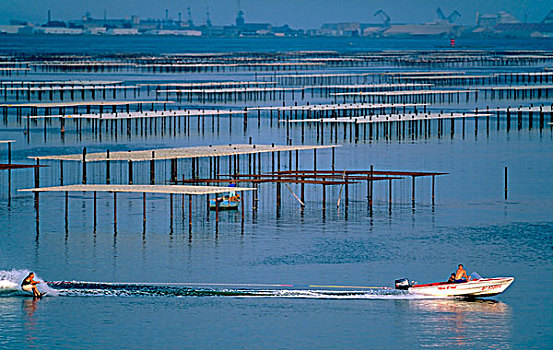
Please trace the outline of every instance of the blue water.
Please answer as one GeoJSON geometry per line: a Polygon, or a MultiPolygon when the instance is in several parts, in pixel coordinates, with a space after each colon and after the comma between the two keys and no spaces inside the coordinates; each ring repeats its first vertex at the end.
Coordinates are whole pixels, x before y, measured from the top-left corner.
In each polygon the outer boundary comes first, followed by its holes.
{"type": "MultiPolygon", "coordinates": [[[[464,139],[458,121],[454,138],[352,142],[338,138],[341,147],[336,150],[336,169],[366,168],[449,172],[437,178],[435,206],[430,201],[430,179],[418,179],[415,210],[411,205],[410,179],[401,180],[395,185],[392,212],[388,211],[386,183],[375,184],[375,205],[372,215],[368,212],[364,186],[351,188],[349,208],[336,209],[340,188],[327,189],[327,209],[323,215],[320,189],[307,186],[305,211],[283,187],[283,205],[278,216],[274,203],[274,187],[261,187],[258,214],[252,213],[249,194],[243,223],[239,212],[223,212],[216,230],[213,213],[207,222],[204,201],[198,200],[193,203],[194,223],[189,232],[187,204],[182,212],[180,197],[175,199],[175,215],[171,224],[168,197],[161,195],[148,196],[147,225],[143,228],[141,195],[125,194],[118,195],[118,224],[114,229],[112,195],[98,193],[98,220],[94,227],[92,195],[70,194],[68,222],[64,222],[64,193],[40,196],[40,224],[37,231],[32,196],[14,191],[8,207],[6,173],[0,174],[0,278],[18,283],[30,269],[44,280],[64,282],[50,285],[49,296],[37,301],[0,289],[0,348],[68,348],[89,349],[132,348],[408,348],[551,348],[553,343],[553,222],[550,217],[553,209],[553,133],[548,126],[544,130],[512,127],[508,134],[503,123],[496,131],[494,118],[489,134],[482,119],[476,136],[473,120],[468,120],[464,139]],[[484,276],[515,276],[515,282],[505,293],[490,300],[440,300],[414,297],[386,289],[368,290],[362,286],[392,287],[395,278],[407,277],[423,283],[447,278],[459,262],[484,276]],[[509,200],[504,200],[503,167],[509,168],[509,200]],[[340,285],[345,287],[309,289],[308,285],[340,285]]],[[[177,52],[321,50],[440,49],[441,40],[293,39],[211,39],[79,37],[1,37],[1,52],[177,52]]],[[[14,139],[13,163],[29,163],[28,155],[78,153],[85,147],[94,151],[237,143],[247,143],[250,135],[257,143],[286,143],[285,128],[270,128],[267,116],[263,116],[260,129],[253,117],[245,133],[237,117],[231,134],[224,118],[219,134],[211,132],[145,137],[98,138],[86,132],[81,136],[69,130],[64,141],[55,128],[49,129],[46,140],[38,127],[27,137],[16,123],[2,124],[0,139],[14,139]]],[[[472,49],[546,49],[550,41],[480,41],[464,43],[472,49]]],[[[14,188],[32,187],[32,170],[12,171],[14,188]]],[[[42,186],[59,184],[56,162],[42,170],[42,186]]],[[[65,183],[79,183],[80,167],[67,165],[65,183]]],[[[89,166],[89,181],[101,183],[104,175],[100,165],[89,166]]],[[[330,151],[320,150],[317,163],[320,169],[330,167],[330,151]]],[[[100,79],[153,79],[157,78],[104,73],[100,79]]],[[[300,156],[304,168],[312,168],[310,152],[300,156]]],[[[135,170],[140,181],[147,181],[147,166],[135,170]]],[[[317,142],[312,128],[306,132],[305,144],[317,142]]],[[[291,128],[294,143],[300,143],[300,127],[291,128]]],[[[25,79],[57,79],[58,75],[25,76],[25,79]]],[[[461,105],[465,108],[484,107],[490,101],[480,100],[477,105],[461,105]]],[[[114,179],[125,170],[114,166],[114,179]]],[[[182,172],[189,172],[189,163],[181,164],[182,172]]],[[[550,103],[546,98],[526,102],[550,103]]],[[[170,175],[166,165],[164,180],[170,175]]]]}
{"type": "Polygon", "coordinates": [[[272,52],[307,51],[323,51],[330,50],[340,52],[353,52],[383,50],[429,50],[442,49],[451,50],[455,49],[488,50],[540,50],[553,48],[553,39],[457,39],[455,48],[450,48],[450,38],[432,39],[402,39],[346,38],[310,37],[300,38],[198,38],[163,36],[126,36],[122,37],[112,36],[33,36],[5,35],[1,38],[3,45],[1,51],[7,53],[42,53],[46,52],[55,53],[92,53],[96,54],[109,53],[130,52],[159,54],[164,53],[174,53],[197,52],[201,53],[224,52],[272,52]]]}

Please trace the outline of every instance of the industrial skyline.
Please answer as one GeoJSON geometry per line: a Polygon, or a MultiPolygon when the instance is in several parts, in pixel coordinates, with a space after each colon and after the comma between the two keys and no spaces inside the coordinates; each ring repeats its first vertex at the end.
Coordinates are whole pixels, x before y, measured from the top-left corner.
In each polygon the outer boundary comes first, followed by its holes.
{"type": "Polygon", "coordinates": [[[179,11],[176,18],[170,16],[170,9],[165,9],[162,18],[141,18],[135,15],[127,15],[123,17],[108,17],[106,10],[101,17],[94,17],[89,11],[79,18],[67,19],[58,19],[52,16],[52,11],[48,8],[46,21],[36,23],[20,19],[12,19],[9,25],[0,25],[0,34],[27,34],[100,35],[165,35],[223,37],[274,36],[304,36],[397,37],[418,37],[481,38],[497,37],[510,38],[553,38],[553,10],[548,12],[540,21],[528,22],[527,16],[523,22],[511,13],[506,11],[499,11],[495,13],[477,13],[473,24],[462,24],[457,21],[463,16],[457,9],[446,13],[440,6],[434,10],[435,16],[431,22],[405,23],[394,22],[391,16],[381,8],[372,15],[372,21],[360,22],[353,21],[324,23],[319,28],[297,29],[287,24],[279,25],[268,22],[256,22],[248,21],[240,2],[237,2],[236,16],[233,24],[219,24],[212,21],[209,7],[206,8],[205,19],[201,21],[195,21],[191,8],[187,6],[185,14],[179,11]]]}
{"type": "Polygon", "coordinates": [[[456,22],[460,24],[474,24],[478,13],[493,13],[506,10],[522,22],[539,22],[552,7],[552,2],[543,0],[534,1],[522,0],[479,1],[476,5],[473,1],[460,1],[453,3],[440,0],[414,1],[403,0],[375,1],[350,0],[346,1],[330,0],[302,0],[298,1],[286,0],[275,1],[263,0],[191,0],[183,3],[171,0],[162,0],[154,2],[144,1],[134,1],[131,7],[127,2],[119,0],[78,0],[74,1],[62,0],[49,0],[39,1],[5,0],[0,3],[0,23],[6,24],[15,18],[35,23],[45,23],[47,11],[51,10],[53,19],[65,20],[81,18],[86,12],[96,18],[108,17],[113,18],[136,16],[142,19],[153,18],[165,18],[166,12],[170,19],[176,20],[180,13],[182,17],[188,19],[188,7],[193,21],[197,24],[207,23],[208,15],[212,23],[220,25],[234,24],[237,11],[243,9],[247,22],[267,22],[277,26],[287,24],[298,29],[307,29],[318,28],[325,23],[347,22],[376,23],[380,20],[373,15],[377,10],[384,10],[391,18],[392,23],[420,23],[431,22],[436,19],[435,9],[440,6],[446,14],[457,11],[461,14],[456,22]]]}

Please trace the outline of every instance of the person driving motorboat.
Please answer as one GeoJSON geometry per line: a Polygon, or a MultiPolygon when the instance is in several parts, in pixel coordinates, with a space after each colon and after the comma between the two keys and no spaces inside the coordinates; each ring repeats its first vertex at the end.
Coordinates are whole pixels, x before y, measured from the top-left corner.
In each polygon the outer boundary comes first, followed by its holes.
{"type": "Polygon", "coordinates": [[[455,274],[455,283],[461,283],[469,281],[471,278],[471,277],[467,275],[466,271],[463,266],[463,264],[459,264],[458,267],[458,268],[455,274]]]}

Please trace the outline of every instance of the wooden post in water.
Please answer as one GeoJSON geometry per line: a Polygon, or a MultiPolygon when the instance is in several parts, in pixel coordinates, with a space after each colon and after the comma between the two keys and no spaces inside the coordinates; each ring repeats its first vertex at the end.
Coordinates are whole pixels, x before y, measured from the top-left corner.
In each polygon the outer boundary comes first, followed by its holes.
{"type": "Polygon", "coordinates": [[[389,203],[389,211],[391,211],[392,207],[392,179],[389,179],[388,182],[389,187],[388,191],[389,199],[388,197],[389,203]]]}
{"type": "Polygon", "coordinates": [[[245,195],[246,192],[242,192],[240,196],[241,208],[241,222],[243,227],[245,215],[244,211],[244,207],[245,195]]]}
{"type": "MultiPolygon", "coordinates": [[[[207,194],[206,197],[206,221],[209,222],[210,220],[210,194],[207,194]]],[[[184,200],[183,201],[183,207],[184,205],[184,200]]],[[[184,177],[183,175],[183,179],[184,181],[184,177]]],[[[183,198],[184,199],[184,195],[183,198]]]]}
{"type": "Polygon", "coordinates": [[[345,175],[345,208],[347,209],[349,205],[349,190],[348,181],[348,177],[349,176],[345,175]]]}
{"type": "MultiPolygon", "coordinates": [[[[8,207],[11,206],[11,169],[8,169],[8,207]]],[[[8,164],[11,164],[12,162],[11,148],[11,144],[12,143],[8,142],[8,164]]]]}
{"type": "MultiPolygon", "coordinates": [[[[34,170],[34,182],[35,188],[41,187],[40,186],[40,166],[39,168],[40,162],[39,164],[39,159],[36,159],[36,166],[34,170]]],[[[38,220],[38,211],[39,197],[39,193],[37,192],[35,192],[35,207],[37,210],[37,222],[38,220]]]]}
{"type": "Polygon", "coordinates": [[[97,223],[97,193],[95,190],[93,193],[93,215],[94,213],[93,220],[94,230],[95,230],[97,223]]]}
{"type": "Polygon", "coordinates": [[[216,220],[216,227],[218,227],[219,217],[219,199],[217,197],[217,193],[215,196],[215,204],[216,220]]]}
{"type": "Polygon", "coordinates": [[[152,151],[152,158],[150,161],[150,184],[153,185],[155,184],[155,151],[152,151]]]}
{"type": "Polygon", "coordinates": [[[63,160],[60,160],[59,162],[60,166],[60,186],[63,186],[64,180],[63,162],[63,160]]]}
{"type": "Polygon", "coordinates": [[[325,179],[323,177],[322,192],[322,206],[323,212],[326,208],[326,185],[324,183],[325,179]]]}
{"type": "Polygon", "coordinates": [[[65,227],[67,233],[68,227],[68,191],[65,191],[65,227]]]}
{"type": "Polygon", "coordinates": [[[415,202],[415,176],[412,176],[412,205],[414,208],[415,202]]]}
{"type": "Polygon", "coordinates": [[[369,207],[372,212],[373,202],[373,183],[374,185],[373,179],[373,175],[374,169],[373,165],[370,165],[370,180],[369,180],[367,185],[368,187],[368,197],[369,207]]]}
{"type": "MultiPolygon", "coordinates": [[[[254,183],[253,186],[256,189],[252,192],[254,192],[252,195],[252,210],[255,212],[257,208],[256,205],[257,187],[257,183],[254,183]]],[[[255,155],[254,158],[255,160],[255,155]]]]}
{"type": "Polygon", "coordinates": [[[504,171],[504,199],[507,200],[508,198],[508,170],[507,166],[505,166],[504,171]]]}
{"type": "Polygon", "coordinates": [[[117,222],[117,192],[113,192],[114,200],[114,225],[116,228],[117,222]]]}
{"type": "Polygon", "coordinates": [[[192,195],[188,195],[189,199],[189,230],[191,230],[192,226],[192,195]]]}
{"type": "Polygon", "coordinates": [[[276,201],[277,213],[280,208],[281,202],[281,182],[279,181],[277,182],[276,183],[276,201]]]}
{"type": "Polygon", "coordinates": [[[335,169],[335,147],[333,147],[331,149],[332,157],[331,157],[332,159],[331,164],[332,162],[331,167],[332,171],[336,170],[335,169]]]}
{"type": "Polygon", "coordinates": [[[132,160],[129,159],[128,164],[128,179],[129,185],[132,185],[133,183],[133,164],[132,160]]]}
{"type": "Polygon", "coordinates": [[[108,148],[106,159],[107,157],[106,164],[106,184],[110,184],[111,181],[110,176],[110,162],[109,157],[110,159],[110,152],[108,148]]]}
{"type": "Polygon", "coordinates": [[[435,203],[435,175],[432,175],[432,205],[436,204],[435,203]]]}
{"type": "Polygon", "coordinates": [[[173,183],[177,181],[177,158],[173,158],[172,160],[171,158],[171,182],[173,183]]]}
{"type": "Polygon", "coordinates": [[[82,184],[86,184],[87,180],[86,165],[86,147],[83,148],[82,161],[82,184]]]}
{"type": "Polygon", "coordinates": [[[170,213],[170,225],[172,228],[173,220],[173,195],[174,194],[170,193],[170,209],[169,207],[170,213]]]}
{"type": "Polygon", "coordinates": [[[506,116],[506,129],[508,133],[510,130],[510,109],[511,108],[507,107],[506,116]]]}

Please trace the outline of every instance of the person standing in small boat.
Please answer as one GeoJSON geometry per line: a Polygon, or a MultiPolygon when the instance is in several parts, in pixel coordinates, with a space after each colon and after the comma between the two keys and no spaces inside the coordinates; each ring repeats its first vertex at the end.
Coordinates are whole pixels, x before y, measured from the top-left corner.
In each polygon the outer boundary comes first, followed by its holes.
{"type": "MultiPolygon", "coordinates": [[[[235,192],[237,191],[231,190],[229,194],[229,201],[234,202],[240,201],[240,195],[235,192]]],[[[229,185],[229,187],[236,187],[236,183],[235,182],[231,182],[229,185]]]]}
{"type": "Polygon", "coordinates": [[[459,283],[466,282],[470,280],[470,276],[468,276],[462,264],[460,264],[459,263],[458,268],[455,274],[455,283],[459,283]]]}
{"type": "Polygon", "coordinates": [[[34,276],[35,276],[33,272],[30,272],[27,277],[23,280],[21,284],[21,288],[23,291],[30,292],[32,291],[34,297],[37,298],[41,298],[44,294],[39,291],[36,285],[42,283],[34,280],[34,276]]]}

